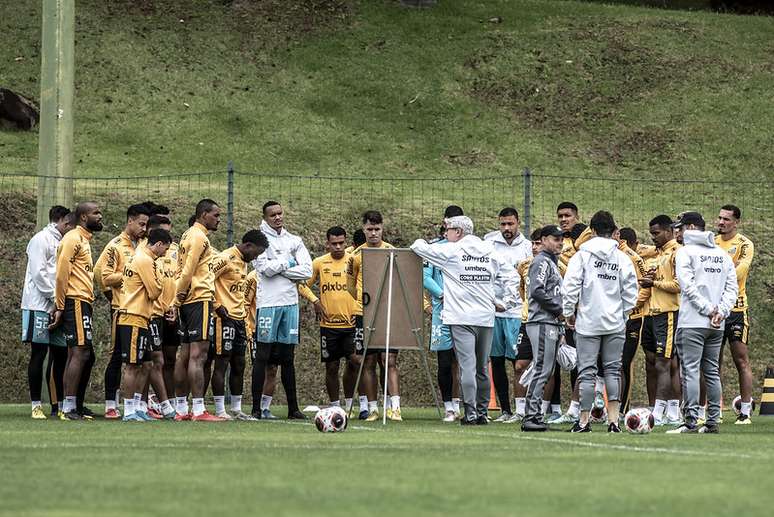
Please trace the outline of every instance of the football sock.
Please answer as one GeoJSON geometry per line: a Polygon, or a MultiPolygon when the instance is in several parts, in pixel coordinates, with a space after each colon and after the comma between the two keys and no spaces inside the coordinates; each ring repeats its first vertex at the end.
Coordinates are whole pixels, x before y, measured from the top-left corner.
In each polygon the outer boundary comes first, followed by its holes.
{"type": "Polygon", "coordinates": [[[367,396],[359,396],[359,409],[362,413],[362,411],[367,411],[369,407],[367,396]]]}
{"type": "Polygon", "coordinates": [[[214,396],[215,410],[216,415],[219,415],[225,413],[225,396],[214,396]]]}
{"type": "Polygon", "coordinates": [[[105,407],[106,411],[113,409],[117,409],[117,404],[115,400],[106,400],[105,403],[105,407]]]}
{"type": "Polygon", "coordinates": [[[34,409],[37,407],[41,407],[41,401],[32,401],[31,404],[31,408],[34,409]]]}
{"type": "Polygon", "coordinates": [[[652,412],[655,420],[659,420],[663,419],[666,408],[667,402],[664,400],[656,399],[654,408],[652,412]]]}
{"type": "Polygon", "coordinates": [[[580,410],[580,405],[579,401],[571,401],[571,403],[567,413],[570,416],[574,418],[579,418],[580,410]]]}
{"type": "Polygon", "coordinates": [[[752,407],[752,401],[748,402],[741,402],[741,408],[740,412],[741,414],[749,417],[751,413],[752,407]]]}
{"type": "Polygon", "coordinates": [[[192,399],[193,407],[193,415],[196,416],[202,415],[205,411],[204,400],[203,398],[194,398],[192,399]]]}
{"type": "Polygon", "coordinates": [[[76,397],[74,396],[66,396],[64,401],[63,408],[63,412],[65,413],[70,412],[76,409],[76,397]]]}
{"type": "Polygon", "coordinates": [[[454,409],[455,412],[458,413],[460,412],[460,399],[458,398],[452,398],[452,402],[454,409]]]}
{"type": "Polygon", "coordinates": [[[270,407],[272,400],[273,396],[262,395],[261,398],[261,410],[268,410],[270,407]]]}
{"type": "Polygon", "coordinates": [[[667,417],[671,420],[679,420],[680,416],[679,400],[675,399],[670,399],[668,402],[667,413],[667,417]]]}
{"type": "Polygon", "coordinates": [[[135,410],[139,409],[141,411],[145,413],[149,412],[148,411],[148,406],[146,401],[140,400],[139,404],[139,408],[136,400],[135,403],[135,410]]]}
{"type": "Polygon", "coordinates": [[[560,414],[562,413],[560,404],[551,404],[551,412],[556,414],[560,414]]]}
{"type": "Polygon", "coordinates": [[[550,407],[550,400],[542,400],[541,408],[541,412],[544,416],[547,413],[550,407]]]}
{"type": "Polygon", "coordinates": [[[171,400],[166,400],[162,402],[161,406],[162,414],[167,415],[175,411],[170,401],[171,400]]]}
{"type": "Polygon", "coordinates": [[[345,398],[345,408],[348,413],[352,409],[353,403],[353,399],[351,398],[345,398]]]}
{"type": "Polygon", "coordinates": [[[444,401],[444,404],[445,412],[452,412],[454,411],[454,407],[453,402],[449,401],[444,401]]]}
{"type": "Polygon", "coordinates": [[[369,412],[376,411],[378,411],[378,402],[376,401],[369,401],[368,404],[369,412]]]}
{"type": "Polygon", "coordinates": [[[241,412],[242,410],[241,404],[242,400],[242,395],[232,395],[231,398],[231,411],[234,412],[241,412]]]}
{"type": "Polygon", "coordinates": [[[390,401],[392,409],[397,410],[401,409],[400,408],[400,396],[396,395],[390,397],[390,401]]]}
{"type": "Polygon", "coordinates": [[[183,396],[184,397],[176,397],[176,403],[175,401],[176,409],[177,413],[183,415],[187,415],[189,410],[188,405],[187,397],[183,396]]]}
{"type": "Polygon", "coordinates": [[[524,416],[525,415],[526,407],[526,398],[520,397],[519,397],[515,399],[515,403],[516,413],[517,414],[524,416]]]}
{"type": "Polygon", "coordinates": [[[338,400],[334,400],[336,401],[331,401],[330,404],[331,407],[340,407],[340,401],[338,400]]]}
{"type": "Polygon", "coordinates": [[[124,416],[129,416],[135,413],[135,403],[134,399],[124,399],[124,416]]]}

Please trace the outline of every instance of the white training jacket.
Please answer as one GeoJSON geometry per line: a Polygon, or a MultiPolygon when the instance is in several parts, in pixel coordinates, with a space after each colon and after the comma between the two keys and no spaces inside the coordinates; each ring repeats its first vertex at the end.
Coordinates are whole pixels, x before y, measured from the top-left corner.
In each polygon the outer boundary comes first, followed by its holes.
{"type": "Polygon", "coordinates": [[[432,245],[421,239],[414,242],[410,247],[417,255],[442,270],[444,282],[443,308],[441,314],[443,325],[466,325],[488,327],[494,327],[495,309],[495,286],[499,281],[503,287],[503,304],[506,309],[514,308],[519,295],[519,276],[515,269],[506,264],[495,251],[492,243],[481,239],[473,235],[467,235],[458,241],[437,243],[432,245]]]}
{"type": "Polygon", "coordinates": [[[50,223],[31,238],[26,249],[26,253],[28,257],[21,303],[21,309],[51,312],[55,306],[54,300],[55,292],[55,273],[57,248],[62,238],[62,234],[57,229],[55,223],[50,223]]]}
{"type": "Polygon", "coordinates": [[[618,241],[609,238],[594,237],[582,245],[576,254],[570,260],[562,283],[562,307],[565,318],[576,315],[575,329],[580,335],[593,336],[610,334],[624,331],[629,313],[635,308],[638,292],[637,277],[632,263],[628,256],[618,249],[618,241]]]}
{"type": "Polygon", "coordinates": [[[266,235],[269,243],[269,248],[252,262],[253,266],[259,275],[260,297],[257,301],[259,308],[294,305],[298,303],[298,296],[297,283],[312,278],[312,259],[301,238],[290,233],[283,228],[279,234],[264,221],[260,225],[261,231],[266,235]],[[296,264],[291,266],[291,259],[296,264]]]}
{"type": "MultiPolygon", "coordinates": [[[[495,252],[499,254],[505,263],[515,269],[520,263],[528,259],[532,258],[532,242],[520,233],[508,244],[500,231],[496,230],[488,233],[484,236],[484,240],[494,243],[495,252]]],[[[503,312],[497,312],[495,316],[501,318],[509,318],[520,319],[522,315],[522,301],[520,297],[517,297],[517,301],[514,307],[503,312]]],[[[495,287],[495,297],[498,304],[503,305],[502,300],[504,293],[504,288],[499,282],[495,287]]]]}
{"type": "Polygon", "coordinates": [[[712,328],[710,315],[716,307],[724,319],[729,315],[736,301],[738,293],[737,279],[734,265],[730,257],[724,250],[717,246],[712,231],[685,230],[683,237],[684,245],[675,254],[677,280],[681,289],[681,299],[678,328],[712,328]]]}

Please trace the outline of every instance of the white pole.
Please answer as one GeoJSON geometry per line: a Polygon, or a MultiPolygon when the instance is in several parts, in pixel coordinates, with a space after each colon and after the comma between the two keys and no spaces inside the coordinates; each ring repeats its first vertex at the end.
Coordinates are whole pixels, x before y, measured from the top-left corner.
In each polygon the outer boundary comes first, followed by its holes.
{"type": "Polygon", "coordinates": [[[388,396],[388,389],[387,391],[389,371],[388,369],[389,357],[390,336],[391,322],[392,296],[393,273],[394,253],[391,249],[389,256],[388,298],[387,305],[386,337],[385,338],[384,383],[384,402],[383,406],[384,410],[383,419],[383,425],[386,425],[387,404],[388,396]]]}

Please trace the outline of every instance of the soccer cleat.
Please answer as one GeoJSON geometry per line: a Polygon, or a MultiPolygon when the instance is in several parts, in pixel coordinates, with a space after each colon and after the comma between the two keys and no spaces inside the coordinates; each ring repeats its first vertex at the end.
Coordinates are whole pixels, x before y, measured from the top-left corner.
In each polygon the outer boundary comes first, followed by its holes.
{"type": "Polygon", "coordinates": [[[60,420],[66,421],[70,420],[71,421],[83,420],[84,419],[82,415],[80,415],[77,411],[73,410],[74,411],[65,412],[67,413],[63,412],[60,414],[60,420]]]}
{"type": "Polygon", "coordinates": [[[371,410],[368,416],[365,420],[366,422],[370,422],[377,421],[379,418],[379,414],[378,410],[371,410]]]}
{"type": "Polygon", "coordinates": [[[610,422],[608,426],[608,433],[621,433],[621,431],[617,423],[613,422],[610,422]]]}
{"type": "Polygon", "coordinates": [[[263,409],[261,413],[261,419],[268,420],[276,420],[279,418],[277,417],[271,413],[270,409],[266,408],[268,409],[263,409]]]}
{"type": "Polygon", "coordinates": [[[189,413],[182,414],[180,413],[176,413],[174,419],[176,421],[190,421],[191,419],[191,414],[189,413]]]}
{"type": "Polygon", "coordinates": [[[711,425],[705,425],[699,428],[698,433],[705,434],[718,434],[719,430],[717,425],[713,425],[709,424],[711,425]]]}
{"type": "Polygon", "coordinates": [[[154,420],[147,412],[143,411],[135,411],[135,414],[141,418],[146,421],[150,421],[154,420]]]}
{"type": "Polygon", "coordinates": [[[146,420],[136,413],[136,412],[131,414],[123,416],[122,421],[127,422],[145,422],[146,420]]]}
{"type": "Polygon", "coordinates": [[[87,407],[83,407],[77,410],[77,411],[81,416],[84,420],[93,420],[95,413],[87,407]]]}
{"type": "Polygon", "coordinates": [[[389,406],[386,410],[386,415],[388,419],[391,419],[392,415],[392,408],[390,407],[389,406]]]}
{"type": "Polygon", "coordinates": [[[455,422],[456,420],[456,416],[454,412],[452,411],[447,411],[445,415],[442,420],[443,422],[448,423],[455,422]]]}
{"type": "Polygon", "coordinates": [[[205,410],[201,415],[195,415],[191,416],[191,421],[208,422],[222,422],[225,420],[217,416],[211,414],[205,410]]]}
{"type": "Polygon", "coordinates": [[[521,428],[522,432],[544,432],[548,430],[548,425],[544,422],[540,422],[529,419],[524,419],[521,424],[521,428]]]}
{"type": "Polygon", "coordinates": [[[511,424],[520,422],[524,419],[524,415],[519,414],[515,413],[506,421],[503,423],[511,424]]]}
{"type": "Polygon", "coordinates": [[[105,411],[104,418],[113,420],[120,419],[121,415],[119,411],[115,408],[110,408],[105,411]]]}
{"type": "Polygon", "coordinates": [[[148,416],[155,420],[160,420],[164,418],[164,416],[155,409],[150,407],[149,407],[147,412],[148,416]]]}
{"type": "Polygon", "coordinates": [[[490,421],[489,417],[485,414],[479,414],[478,418],[476,420],[476,425],[488,425],[490,421]]]}
{"type": "Polygon", "coordinates": [[[241,421],[258,421],[259,419],[251,415],[245,413],[241,411],[235,411],[232,415],[234,420],[241,421]]]}
{"type": "Polygon", "coordinates": [[[369,411],[364,409],[359,412],[358,419],[361,420],[365,420],[367,419],[369,415],[369,411]]]}
{"type": "Polygon", "coordinates": [[[48,419],[43,411],[41,406],[34,406],[36,407],[32,408],[31,417],[33,419],[48,419]]]}
{"type": "Polygon", "coordinates": [[[502,412],[500,416],[494,420],[494,422],[501,423],[507,422],[512,416],[512,414],[507,412],[502,412]]]}
{"type": "Polygon", "coordinates": [[[290,420],[308,420],[308,417],[303,413],[297,409],[288,413],[287,419],[290,420]]]}
{"type": "Polygon", "coordinates": [[[573,417],[568,413],[564,413],[566,414],[561,415],[557,418],[548,420],[546,423],[550,425],[573,424],[577,422],[577,418],[573,417]]]}
{"type": "Polygon", "coordinates": [[[175,419],[177,415],[176,411],[173,410],[163,415],[163,419],[168,420],[175,420],[175,419]]]}
{"type": "Polygon", "coordinates": [[[225,412],[220,413],[216,413],[216,416],[223,419],[223,420],[228,421],[234,420],[234,419],[231,415],[224,411],[225,412]]]}
{"type": "Polygon", "coordinates": [[[697,433],[698,431],[697,427],[693,426],[689,426],[689,425],[685,423],[674,429],[669,430],[664,434],[686,434],[697,433]]]}
{"type": "Polygon", "coordinates": [[[398,408],[388,412],[387,416],[390,420],[399,422],[403,421],[400,408],[398,408]]]}
{"type": "Polygon", "coordinates": [[[581,426],[579,421],[576,421],[572,428],[567,432],[574,433],[588,433],[592,432],[592,429],[590,423],[588,423],[584,426],[581,426]]]}
{"type": "Polygon", "coordinates": [[[748,425],[752,423],[750,416],[746,415],[740,413],[737,417],[736,422],[735,420],[735,425],[748,425]]]}
{"type": "Polygon", "coordinates": [[[468,419],[468,418],[463,416],[460,420],[460,425],[464,426],[471,425],[477,425],[477,419],[473,418],[468,419]]]}
{"type": "Polygon", "coordinates": [[[545,414],[544,421],[548,423],[552,420],[553,420],[561,418],[562,414],[563,413],[554,412],[546,415],[545,414]]]}

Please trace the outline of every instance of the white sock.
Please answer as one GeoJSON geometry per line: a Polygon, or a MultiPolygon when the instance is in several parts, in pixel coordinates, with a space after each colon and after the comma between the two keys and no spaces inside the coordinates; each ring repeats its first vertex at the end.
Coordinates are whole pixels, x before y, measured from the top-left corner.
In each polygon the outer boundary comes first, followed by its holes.
{"type": "Polygon", "coordinates": [[[604,378],[599,376],[596,378],[595,387],[595,393],[601,393],[604,391],[605,385],[604,378]]]}
{"type": "Polygon", "coordinates": [[[544,416],[548,411],[550,407],[550,401],[543,400],[541,406],[541,411],[544,416]]]}
{"type": "Polygon", "coordinates": [[[457,413],[461,412],[460,411],[460,402],[461,402],[459,398],[452,398],[452,402],[454,407],[454,411],[457,413]]]}
{"type": "Polygon", "coordinates": [[[198,416],[203,414],[205,410],[204,399],[202,398],[192,398],[193,408],[193,415],[198,416]]]}
{"type": "Polygon", "coordinates": [[[362,411],[367,411],[369,407],[367,396],[359,396],[358,400],[359,402],[359,409],[362,413],[362,411]]]}
{"type": "Polygon", "coordinates": [[[454,411],[454,407],[453,402],[449,401],[444,401],[444,404],[445,412],[452,412],[454,411]]]}
{"type": "Polygon", "coordinates": [[[521,397],[517,397],[515,401],[516,414],[523,416],[525,415],[526,407],[526,398],[521,397]]]}
{"type": "Polygon", "coordinates": [[[105,403],[105,410],[107,411],[112,409],[113,410],[117,409],[117,402],[114,400],[106,400],[105,403]]]}
{"type": "Polygon", "coordinates": [[[378,402],[376,401],[369,401],[368,404],[369,412],[374,411],[378,411],[378,402]]]}
{"type": "Polygon", "coordinates": [[[140,393],[134,393],[134,405],[135,411],[142,411],[142,405],[141,407],[142,398],[142,394],[140,393]]]}
{"type": "Polygon", "coordinates": [[[187,397],[176,397],[176,409],[177,413],[183,415],[187,415],[189,411],[187,397]]]}
{"type": "Polygon", "coordinates": [[[41,401],[31,401],[32,410],[33,409],[37,408],[35,407],[40,407],[42,406],[41,401]]]}
{"type": "Polygon", "coordinates": [[[161,403],[161,410],[163,415],[167,415],[175,411],[170,401],[171,400],[166,400],[161,403]]]}
{"type": "Polygon", "coordinates": [[[331,401],[330,404],[331,407],[340,407],[340,401],[338,400],[334,400],[336,401],[331,401]]]}
{"type": "Polygon", "coordinates": [[[706,420],[706,408],[703,406],[699,408],[699,414],[698,418],[702,420],[706,420]]]}
{"type": "Polygon", "coordinates": [[[66,396],[64,402],[62,410],[65,413],[73,411],[76,409],[76,397],[74,396],[66,396]]]}
{"type": "Polygon", "coordinates": [[[114,400],[116,409],[119,406],[120,402],[120,389],[117,389],[115,392],[114,400]]]}
{"type": "Polygon", "coordinates": [[[579,401],[574,401],[574,399],[571,403],[567,413],[570,416],[574,418],[578,418],[580,413],[580,405],[579,401]]]}
{"type": "Polygon", "coordinates": [[[265,410],[269,409],[272,401],[273,396],[262,395],[261,398],[261,410],[265,410]]]}
{"type": "Polygon", "coordinates": [[[551,413],[560,414],[562,413],[560,404],[551,404],[551,413]]]}
{"type": "Polygon", "coordinates": [[[124,399],[124,416],[128,416],[135,413],[135,403],[134,399],[124,399]]]}
{"type": "Polygon", "coordinates": [[[353,403],[353,399],[351,398],[345,398],[345,408],[348,413],[352,409],[353,403]]]}
{"type": "Polygon", "coordinates": [[[225,413],[225,396],[214,396],[215,410],[216,415],[220,415],[224,413],[225,413]]]}
{"type": "Polygon", "coordinates": [[[652,412],[654,419],[658,420],[663,419],[667,404],[666,400],[656,399],[655,405],[652,412]]]}
{"type": "Polygon", "coordinates": [[[400,396],[396,395],[392,396],[391,396],[389,400],[390,400],[391,408],[395,410],[399,410],[400,408],[400,396]]]}
{"type": "Polygon", "coordinates": [[[752,400],[749,402],[741,402],[741,408],[740,412],[741,414],[749,417],[751,413],[752,409],[752,400]]]}
{"type": "Polygon", "coordinates": [[[231,395],[231,411],[234,412],[241,412],[242,410],[241,404],[242,400],[242,395],[231,395]]]}
{"type": "Polygon", "coordinates": [[[667,417],[671,420],[676,420],[680,418],[680,407],[679,405],[680,401],[676,399],[670,399],[668,402],[667,413],[667,417]]]}

